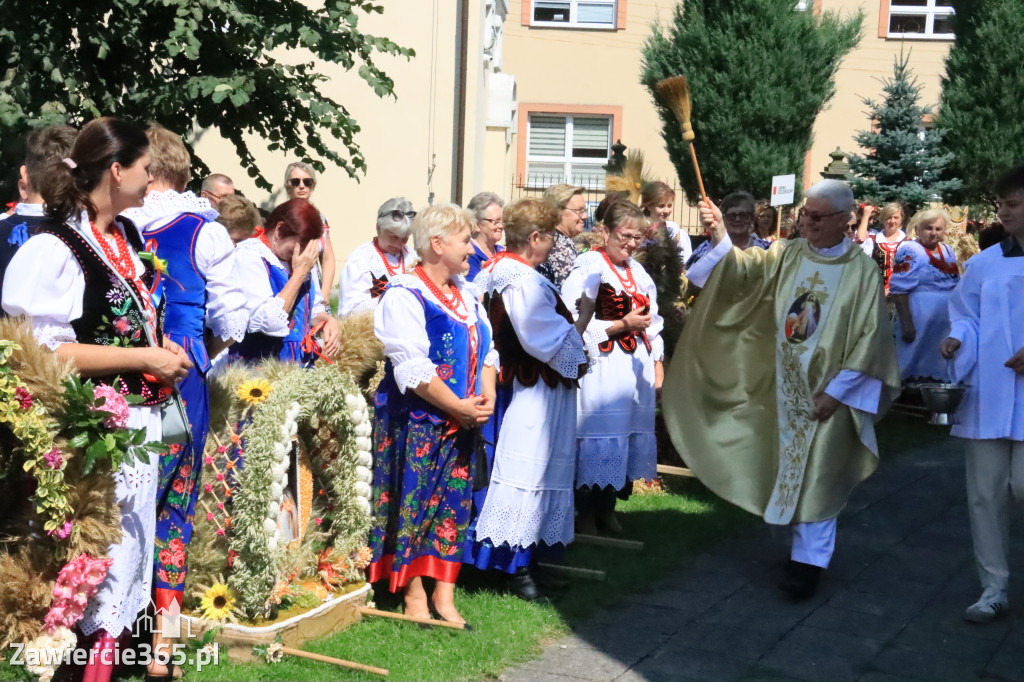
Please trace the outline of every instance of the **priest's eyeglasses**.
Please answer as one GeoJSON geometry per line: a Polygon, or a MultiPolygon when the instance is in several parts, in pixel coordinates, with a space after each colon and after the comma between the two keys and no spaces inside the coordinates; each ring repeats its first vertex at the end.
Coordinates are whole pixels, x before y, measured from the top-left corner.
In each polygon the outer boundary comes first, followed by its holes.
{"type": "Polygon", "coordinates": [[[837,211],[826,214],[821,214],[813,213],[802,209],[799,213],[799,217],[801,220],[805,220],[809,223],[818,223],[828,218],[842,214],[848,214],[848,211],[837,211]]]}

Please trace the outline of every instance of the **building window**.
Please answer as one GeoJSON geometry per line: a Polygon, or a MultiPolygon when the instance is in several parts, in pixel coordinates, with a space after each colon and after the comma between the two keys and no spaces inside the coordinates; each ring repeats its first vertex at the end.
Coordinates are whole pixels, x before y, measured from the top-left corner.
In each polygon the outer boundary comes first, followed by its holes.
{"type": "Polygon", "coordinates": [[[532,0],[530,26],[548,27],[602,29],[617,29],[617,0],[532,0]]]}
{"type": "Polygon", "coordinates": [[[954,35],[951,21],[954,11],[952,4],[953,0],[883,0],[883,3],[888,5],[888,23],[887,38],[921,38],[954,39],[954,35]]]}
{"type": "Polygon", "coordinates": [[[612,116],[570,115],[530,113],[528,122],[527,157],[527,183],[529,187],[540,188],[564,182],[593,189],[603,189],[605,174],[603,167],[609,160],[612,129],[612,116]]]}

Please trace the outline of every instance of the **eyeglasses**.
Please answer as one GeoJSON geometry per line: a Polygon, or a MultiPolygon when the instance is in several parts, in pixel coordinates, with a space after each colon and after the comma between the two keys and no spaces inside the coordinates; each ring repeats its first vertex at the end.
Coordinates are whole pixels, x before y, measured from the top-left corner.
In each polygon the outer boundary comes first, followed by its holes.
{"type": "Polygon", "coordinates": [[[311,188],[315,186],[316,181],[312,178],[290,178],[289,182],[292,187],[297,188],[301,185],[307,188],[311,188]]]}
{"type": "Polygon", "coordinates": [[[488,222],[495,226],[503,226],[504,222],[502,218],[493,219],[483,218],[477,222],[488,222]]]}
{"type": "Polygon", "coordinates": [[[740,222],[753,220],[754,216],[753,212],[740,211],[735,212],[726,212],[723,217],[727,222],[740,222]]]}
{"type": "Polygon", "coordinates": [[[573,209],[567,207],[563,210],[567,210],[577,214],[580,217],[585,218],[587,215],[587,208],[573,209]]]}
{"type": "Polygon", "coordinates": [[[848,211],[837,211],[826,214],[818,214],[809,212],[805,210],[801,209],[799,216],[800,220],[805,220],[810,223],[818,223],[828,218],[843,214],[848,214],[848,211]]]}
{"type": "Polygon", "coordinates": [[[631,243],[641,243],[643,240],[643,235],[639,234],[627,234],[613,231],[610,234],[614,235],[619,241],[625,244],[631,243]]]}
{"type": "Polygon", "coordinates": [[[397,209],[389,211],[385,211],[378,213],[378,218],[390,217],[394,222],[401,222],[405,219],[412,220],[417,215],[417,211],[412,211],[404,212],[397,209]]]}

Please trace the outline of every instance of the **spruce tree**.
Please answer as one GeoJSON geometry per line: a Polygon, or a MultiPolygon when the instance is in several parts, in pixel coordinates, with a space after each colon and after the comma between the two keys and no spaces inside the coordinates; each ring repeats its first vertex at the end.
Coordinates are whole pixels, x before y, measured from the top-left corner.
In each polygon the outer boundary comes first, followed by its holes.
{"type": "Polygon", "coordinates": [[[855,175],[852,184],[858,197],[877,204],[895,201],[903,203],[911,214],[935,197],[946,199],[962,185],[957,178],[944,178],[944,172],[953,155],[942,151],[942,132],[922,129],[923,121],[931,112],[931,107],[919,105],[921,87],[909,66],[909,55],[901,55],[894,61],[893,76],[883,80],[884,102],[864,99],[872,125],[871,129],[862,131],[855,136],[856,143],[869,151],[864,155],[851,154],[848,160],[855,175]]]}
{"type": "MultiPolygon", "coordinates": [[[[795,0],[686,0],[677,5],[668,26],[657,25],[644,44],[641,81],[650,91],[661,78],[683,74],[689,80],[692,96],[692,122],[696,137],[695,146],[707,192],[714,200],[739,189],[767,197],[773,175],[795,173],[801,188],[806,153],[812,143],[812,129],[817,115],[834,94],[834,78],[841,60],[859,41],[863,19],[861,14],[844,19],[829,11],[820,16],[795,9],[795,0]]],[[[692,202],[700,198],[691,163],[689,148],[682,141],[679,125],[669,109],[657,103],[663,123],[662,136],[685,193],[692,202]]]]}
{"type": "Polygon", "coordinates": [[[963,180],[963,188],[955,198],[962,203],[993,203],[992,185],[1002,171],[1024,159],[1024,82],[1019,73],[1024,60],[1024,11],[1019,0],[954,0],[953,26],[956,38],[946,61],[946,73],[935,127],[943,132],[945,148],[954,155],[950,168],[963,180]]]}

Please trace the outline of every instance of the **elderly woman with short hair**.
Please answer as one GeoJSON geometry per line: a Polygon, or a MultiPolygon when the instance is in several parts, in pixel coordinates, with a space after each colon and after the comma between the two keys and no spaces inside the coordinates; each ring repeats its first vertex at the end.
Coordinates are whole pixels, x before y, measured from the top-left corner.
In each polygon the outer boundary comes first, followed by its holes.
{"type": "Polygon", "coordinates": [[[584,194],[585,188],[562,183],[548,187],[542,197],[559,210],[560,221],[556,229],[555,240],[546,260],[538,266],[538,271],[559,288],[572,270],[578,254],[573,239],[583,232],[587,214],[587,203],[584,194]]]}
{"type": "Polygon", "coordinates": [[[943,381],[948,380],[947,361],[939,354],[939,345],[950,333],[948,303],[953,290],[959,282],[960,276],[957,260],[952,248],[942,242],[950,223],[949,217],[944,210],[937,208],[921,211],[914,215],[908,226],[908,231],[914,238],[901,242],[893,260],[893,272],[889,282],[889,290],[897,313],[894,326],[898,362],[902,379],[927,378],[943,381]]]}
{"type": "Polygon", "coordinates": [[[416,215],[412,203],[403,197],[396,197],[388,200],[378,208],[376,224],[377,236],[369,242],[357,247],[348,259],[340,277],[339,313],[343,316],[373,309],[390,280],[396,276],[405,273],[413,261],[413,253],[407,244],[413,219],[416,215]]]}
{"type": "Polygon", "coordinates": [[[451,203],[427,208],[416,216],[411,227],[420,262],[411,273],[394,276],[381,296],[374,313],[374,327],[387,358],[385,374],[375,395],[373,518],[370,540],[372,555],[368,576],[370,583],[386,579],[391,592],[403,591],[406,614],[422,618],[437,614],[442,620],[465,623],[454,604],[454,584],[459,571],[470,518],[476,432],[493,414],[497,357],[485,311],[469,291],[463,276],[472,250],[470,235],[475,223],[471,213],[451,203]],[[432,597],[428,598],[422,578],[435,579],[432,597]]]}
{"type": "Polygon", "coordinates": [[[504,229],[503,212],[504,201],[493,192],[481,192],[474,196],[467,205],[467,209],[473,213],[476,220],[476,230],[474,230],[472,242],[474,254],[469,257],[469,270],[467,276],[467,281],[474,281],[483,264],[505,249],[498,244],[502,237],[504,229]]]}
{"type": "MultiPolygon", "coordinates": [[[[310,200],[317,183],[316,171],[309,163],[298,161],[290,163],[286,168],[285,177],[285,190],[289,199],[301,199],[310,200]]],[[[319,240],[320,250],[320,289],[324,294],[325,300],[329,299],[334,283],[336,271],[336,259],[330,237],[330,227],[325,216],[321,212],[320,217],[323,224],[323,232],[319,240]]]]}

